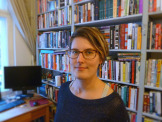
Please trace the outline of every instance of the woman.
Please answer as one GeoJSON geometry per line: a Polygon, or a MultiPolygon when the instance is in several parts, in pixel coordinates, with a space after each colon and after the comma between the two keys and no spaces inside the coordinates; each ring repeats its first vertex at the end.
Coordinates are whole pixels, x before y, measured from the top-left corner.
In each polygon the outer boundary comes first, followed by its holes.
{"type": "Polygon", "coordinates": [[[125,122],[129,121],[129,118],[123,102],[119,95],[110,88],[107,84],[100,80],[97,76],[97,70],[99,66],[103,64],[108,54],[108,45],[106,41],[103,36],[98,29],[94,28],[86,27],[81,27],[74,32],[71,38],[70,50],[68,51],[68,55],[70,59],[70,64],[72,73],[75,78],[75,80],[71,82],[67,82],[62,85],[59,91],[58,103],[55,118],[55,122],[119,122],[125,122]]]}

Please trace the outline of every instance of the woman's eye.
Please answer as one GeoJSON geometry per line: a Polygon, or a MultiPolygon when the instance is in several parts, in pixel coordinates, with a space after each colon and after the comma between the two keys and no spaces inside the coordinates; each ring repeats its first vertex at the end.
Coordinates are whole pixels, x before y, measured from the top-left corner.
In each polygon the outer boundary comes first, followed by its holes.
{"type": "Polygon", "coordinates": [[[77,54],[79,52],[77,51],[72,51],[72,54],[77,54]]]}
{"type": "Polygon", "coordinates": [[[92,51],[86,51],[86,54],[92,54],[94,52],[92,51]]]}

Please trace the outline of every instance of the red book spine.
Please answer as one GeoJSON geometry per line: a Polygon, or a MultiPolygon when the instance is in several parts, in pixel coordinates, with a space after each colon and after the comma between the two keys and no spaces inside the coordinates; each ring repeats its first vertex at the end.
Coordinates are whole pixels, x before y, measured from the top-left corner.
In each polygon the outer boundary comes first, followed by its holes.
{"type": "Polygon", "coordinates": [[[149,112],[150,112],[150,98],[148,94],[146,100],[147,104],[146,111],[149,112]]]}
{"type": "Polygon", "coordinates": [[[156,12],[157,0],[154,0],[153,5],[153,11],[156,12]]]}
{"type": "Polygon", "coordinates": [[[80,6],[76,5],[77,13],[77,23],[79,23],[79,7],[80,6]]]}
{"type": "Polygon", "coordinates": [[[48,68],[48,54],[45,54],[45,68],[48,68]]]}
{"type": "Polygon", "coordinates": [[[134,76],[135,72],[134,74],[135,66],[135,61],[133,59],[132,64],[132,79],[131,83],[134,84],[134,80],[135,74],[134,76]]]}
{"type": "Polygon", "coordinates": [[[83,5],[83,22],[85,22],[85,5],[83,5]]]}
{"type": "Polygon", "coordinates": [[[131,86],[129,86],[129,93],[128,104],[128,108],[130,108],[131,95],[131,86]]]}
{"type": "Polygon", "coordinates": [[[121,17],[121,3],[120,6],[118,8],[118,17],[121,17]]]}
{"type": "Polygon", "coordinates": [[[161,49],[161,24],[158,24],[158,33],[159,31],[158,36],[158,49],[161,49]]]}
{"type": "Polygon", "coordinates": [[[120,45],[120,49],[125,49],[125,24],[121,24],[120,27],[120,38],[121,40],[120,45]]]}
{"type": "Polygon", "coordinates": [[[91,21],[91,3],[88,3],[88,21],[91,21]]]}
{"type": "Polygon", "coordinates": [[[159,26],[160,25],[156,24],[156,28],[155,37],[155,49],[158,49],[158,44],[159,32],[159,26]]]}
{"type": "Polygon", "coordinates": [[[143,112],[146,112],[147,111],[146,107],[147,109],[147,96],[148,95],[144,94],[143,107],[143,112]]]}
{"type": "Polygon", "coordinates": [[[58,97],[59,89],[55,89],[55,101],[57,102],[58,101],[58,97]]]}
{"type": "Polygon", "coordinates": [[[56,70],[56,56],[57,55],[53,54],[53,69],[56,70]]]}
{"type": "Polygon", "coordinates": [[[111,87],[114,91],[114,85],[116,84],[112,83],[111,86],[111,87]]]}

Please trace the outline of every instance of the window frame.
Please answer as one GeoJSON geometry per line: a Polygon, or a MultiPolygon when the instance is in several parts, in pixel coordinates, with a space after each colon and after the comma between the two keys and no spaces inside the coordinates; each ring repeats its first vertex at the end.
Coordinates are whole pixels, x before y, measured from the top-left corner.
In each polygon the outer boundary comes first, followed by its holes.
{"type": "MultiPolygon", "coordinates": [[[[6,65],[10,65],[8,66],[12,65],[10,66],[14,65],[14,47],[13,36],[14,28],[12,19],[8,11],[6,10],[4,10],[0,9],[0,17],[4,18],[6,19],[7,31],[8,32],[7,35],[7,55],[8,53],[7,58],[7,60],[6,65]]],[[[1,89],[2,95],[3,97],[3,94],[7,94],[5,92],[10,90],[6,89],[4,89],[4,77],[3,72],[4,68],[3,67],[6,66],[2,64],[2,84],[0,85],[2,85],[1,89]]],[[[2,56],[1,58],[3,58],[2,56]]]]}

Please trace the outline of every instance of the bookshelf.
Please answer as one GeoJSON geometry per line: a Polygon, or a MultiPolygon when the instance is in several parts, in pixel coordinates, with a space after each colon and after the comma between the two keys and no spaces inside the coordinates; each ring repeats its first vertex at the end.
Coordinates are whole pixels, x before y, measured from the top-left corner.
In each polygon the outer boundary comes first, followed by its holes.
{"type": "MultiPolygon", "coordinates": [[[[45,26],[37,29],[38,35],[43,33],[48,32],[55,32],[62,31],[66,30],[71,32],[72,34],[75,30],[75,29],[83,26],[98,27],[117,25],[124,24],[132,23],[136,23],[140,25],[142,30],[141,31],[142,38],[141,45],[141,49],[121,49],[120,47],[117,49],[109,49],[110,55],[117,55],[117,53],[140,53],[140,67],[139,84],[127,82],[123,82],[119,80],[103,78],[101,77],[100,79],[107,83],[113,83],[121,85],[123,87],[131,87],[134,89],[138,89],[137,101],[138,103],[136,107],[138,109],[132,109],[128,107],[126,107],[127,110],[136,114],[138,122],[141,122],[143,117],[147,117],[154,120],[162,121],[161,116],[156,116],[156,115],[143,112],[144,94],[148,91],[155,91],[162,92],[162,88],[149,86],[146,84],[147,80],[146,78],[147,76],[147,59],[157,57],[153,54],[160,55],[162,52],[162,50],[149,49],[148,47],[149,41],[149,28],[150,30],[149,23],[151,21],[155,21],[159,22],[161,20],[162,16],[162,9],[159,13],[159,11],[155,12],[148,12],[149,10],[150,3],[148,2],[152,0],[143,0],[143,14],[140,12],[136,12],[136,14],[129,15],[128,13],[119,17],[117,16],[113,18],[112,18],[108,16],[101,18],[95,19],[95,15],[91,15],[91,19],[89,20],[81,20],[77,14],[78,10],[83,10],[85,4],[86,7],[87,5],[87,11],[88,9],[88,5],[92,7],[93,12],[97,10],[100,11],[96,14],[100,14],[102,10],[93,8],[96,4],[96,0],[81,0],[77,3],[76,0],[67,0],[65,6],[66,7],[60,7],[59,4],[62,0],[42,0],[43,1],[48,4],[49,1],[55,1],[53,2],[59,1],[59,2],[54,4],[58,4],[58,6],[55,6],[53,10],[49,10],[47,6],[45,11],[42,6],[42,13],[39,9],[38,11],[37,17],[39,20],[39,16],[43,16],[46,14],[61,10],[67,7],[71,9],[71,13],[69,16],[71,21],[70,22],[68,18],[69,23],[60,25],[59,21],[64,21],[60,19],[60,15],[57,14],[57,16],[54,21],[56,21],[55,25],[48,27],[45,26]],[[82,6],[77,8],[76,6],[82,6]]],[[[62,52],[62,54],[69,48],[64,48],[43,47],[39,47],[38,39],[39,41],[39,36],[38,36],[37,41],[37,63],[39,66],[40,62],[40,52],[43,50],[48,52],[49,51],[53,51],[53,53],[58,53],[62,52]]],[[[54,75],[57,74],[61,75],[62,73],[69,74],[70,74],[70,70],[60,70],[47,67],[43,67],[43,70],[53,72],[54,75]]],[[[48,82],[42,82],[44,83],[52,86],[58,88],[55,85],[48,82]]],[[[98,6],[102,7],[102,3],[98,6]]],[[[40,22],[38,20],[38,28],[40,22]]],[[[61,16],[64,17],[68,17],[64,15],[63,15],[61,16]]],[[[105,1],[103,0],[99,0],[103,2],[105,1]]],[[[119,1],[123,1],[121,0],[116,0],[119,1]]],[[[41,4],[45,4],[43,3],[38,3],[41,4]]],[[[36,0],[36,1],[40,1],[40,0],[36,0]]]]}

